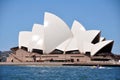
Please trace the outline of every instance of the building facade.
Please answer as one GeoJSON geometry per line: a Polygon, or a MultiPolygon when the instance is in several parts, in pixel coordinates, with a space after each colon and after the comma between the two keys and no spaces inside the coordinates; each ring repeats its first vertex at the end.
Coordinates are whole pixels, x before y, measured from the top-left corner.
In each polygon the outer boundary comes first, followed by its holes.
{"type": "MultiPolygon", "coordinates": [[[[20,48],[15,51],[16,54],[12,54],[11,57],[12,58],[16,59],[16,61],[24,62],[39,61],[37,62],[46,61],[67,62],[73,62],[96,61],[107,61],[111,60],[111,57],[105,56],[112,53],[111,52],[114,40],[107,40],[103,37],[101,37],[101,31],[99,30],[86,30],[85,27],[76,20],[74,21],[71,30],[70,28],[62,19],[55,15],[47,12],[45,12],[44,19],[44,23],[43,25],[39,24],[34,24],[32,30],[33,31],[21,31],[19,34],[19,42],[18,40],[19,45],[17,46],[20,48]]],[[[7,60],[10,61],[10,58],[7,60]]]]}

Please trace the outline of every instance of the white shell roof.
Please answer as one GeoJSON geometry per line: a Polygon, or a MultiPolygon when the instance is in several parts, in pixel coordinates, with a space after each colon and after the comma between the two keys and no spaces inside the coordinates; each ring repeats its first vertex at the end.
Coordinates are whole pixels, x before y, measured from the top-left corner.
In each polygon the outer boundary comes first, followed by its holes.
{"type": "Polygon", "coordinates": [[[55,48],[61,50],[62,51],[66,51],[66,50],[68,46],[71,41],[72,38],[70,38],[66,40],[58,46],[55,48]]]}
{"type": "Polygon", "coordinates": [[[82,53],[91,52],[91,56],[95,55],[100,49],[114,41],[110,40],[104,41],[105,39],[104,37],[100,37],[100,41],[98,43],[94,44],[92,44],[92,42],[95,38],[100,32],[100,30],[86,30],[83,25],[79,23],[79,22],[75,20],[73,23],[71,30],[69,28],[67,24],[61,19],[55,15],[50,13],[46,12],[44,18],[44,25],[38,24],[34,24],[31,32],[29,31],[21,31],[19,34],[19,46],[21,49],[21,46],[27,47],[30,52],[34,49],[38,49],[43,50],[43,53],[47,53],[47,54],[51,52],[56,49],[58,49],[64,51],[78,50],[82,53]]]}
{"type": "Polygon", "coordinates": [[[70,39],[69,39],[58,46],[57,49],[64,51],[77,50],[78,50],[77,39],[76,38],[76,34],[78,31],[78,30],[82,31],[86,31],[84,27],[77,21],[75,20],[73,23],[71,30],[73,34],[73,37],[70,39]]]}
{"type": "Polygon", "coordinates": [[[38,24],[34,24],[32,29],[32,33],[35,33],[41,35],[40,32],[43,32],[44,26],[45,25],[38,24]]]}
{"type": "Polygon", "coordinates": [[[100,49],[109,44],[114,41],[112,40],[105,40],[107,41],[103,41],[96,44],[92,47],[91,56],[95,55],[100,49]]]}
{"type": "Polygon", "coordinates": [[[31,34],[32,36],[32,32],[28,31],[22,31],[20,32],[19,33],[19,45],[20,49],[22,46],[27,47],[29,47],[29,43],[32,41],[31,34]]]}
{"type": "Polygon", "coordinates": [[[44,48],[44,29],[43,25],[38,24],[34,24],[33,27],[32,32],[32,36],[31,49],[38,49],[43,50],[44,48]]]}
{"type": "Polygon", "coordinates": [[[55,15],[54,15],[50,13],[46,12],[45,14],[44,21],[44,26],[45,28],[44,33],[45,31],[44,37],[45,51],[45,53],[49,53],[56,48],[56,47],[69,38],[73,36],[72,33],[69,28],[67,24],[61,19],[55,15]]]}
{"type": "Polygon", "coordinates": [[[105,40],[105,38],[104,37],[100,37],[100,42],[105,40]]]}
{"type": "Polygon", "coordinates": [[[92,48],[94,45],[94,44],[86,42],[84,42],[83,45],[83,53],[90,52],[91,52],[92,48]]]}
{"type": "Polygon", "coordinates": [[[77,30],[85,31],[87,30],[83,27],[82,23],[81,25],[77,20],[74,20],[71,30],[73,33],[74,35],[75,33],[74,32],[78,31],[77,30]]]}

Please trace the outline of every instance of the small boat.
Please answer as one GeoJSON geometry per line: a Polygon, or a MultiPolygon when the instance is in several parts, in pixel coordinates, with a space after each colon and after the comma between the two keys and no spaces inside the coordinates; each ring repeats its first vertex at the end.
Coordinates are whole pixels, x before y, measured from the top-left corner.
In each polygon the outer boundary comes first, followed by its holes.
{"type": "Polygon", "coordinates": [[[99,65],[96,66],[92,66],[91,68],[92,68],[95,69],[93,68],[101,69],[106,68],[99,65]]]}
{"type": "Polygon", "coordinates": [[[100,69],[104,69],[106,67],[99,66],[98,68],[100,69]]]}

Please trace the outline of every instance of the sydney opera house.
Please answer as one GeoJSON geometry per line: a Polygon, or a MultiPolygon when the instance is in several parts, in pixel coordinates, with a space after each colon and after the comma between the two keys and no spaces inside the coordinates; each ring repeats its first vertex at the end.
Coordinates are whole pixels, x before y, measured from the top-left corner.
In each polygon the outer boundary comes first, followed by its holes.
{"type": "Polygon", "coordinates": [[[11,59],[15,62],[53,62],[82,62],[99,61],[109,61],[113,59],[110,56],[114,40],[107,40],[103,37],[101,37],[101,31],[99,30],[86,30],[84,26],[76,20],[73,23],[71,29],[70,28],[62,19],[55,15],[47,12],[45,12],[44,19],[44,23],[43,25],[39,24],[34,24],[32,30],[33,31],[20,31],[19,33],[18,46],[16,50],[13,48],[14,53],[9,56],[11,57],[8,57],[7,61],[11,61],[11,59]]]}

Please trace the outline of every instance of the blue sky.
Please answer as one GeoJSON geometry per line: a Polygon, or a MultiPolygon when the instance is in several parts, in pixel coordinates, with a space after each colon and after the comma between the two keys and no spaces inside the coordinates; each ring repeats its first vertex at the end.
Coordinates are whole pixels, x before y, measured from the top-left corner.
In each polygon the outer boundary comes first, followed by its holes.
{"type": "Polygon", "coordinates": [[[12,47],[18,46],[18,39],[19,31],[29,31],[31,30],[34,23],[44,24],[43,23],[44,17],[44,13],[46,12],[50,12],[58,16],[64,20],[68,25],[71,29],[72,24],[74,20],[78,20],[87,30],[91,30],[93,29],[97,30],[101,30],[101,35],[107,39],[109,40],[111,39],[115,41],[114,44],[112,51],[113,53],[120,54],[120,12],[120,0],[0,0],[0,49],[1,51],[8,50],[12,47]]]}

